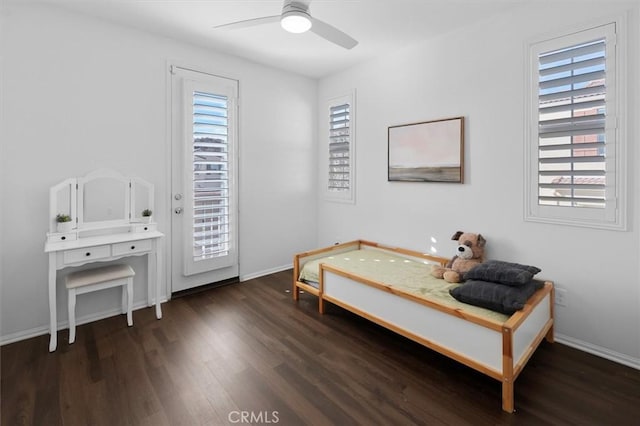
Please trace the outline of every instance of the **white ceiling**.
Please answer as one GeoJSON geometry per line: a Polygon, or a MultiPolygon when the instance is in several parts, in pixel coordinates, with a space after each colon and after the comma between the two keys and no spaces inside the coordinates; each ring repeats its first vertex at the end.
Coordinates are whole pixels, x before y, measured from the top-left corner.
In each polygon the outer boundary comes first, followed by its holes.
{"type": "Polygon", "coordinates": [[[246,58],[250,60],[315,78],[319,78],[382,54],[487,18],[522,4],[526,0],[313,0],[309,7],[313,17],[331,24],[360,42],[354,49],[347,50],[331,43],[312,33],[290,34],[281,29],[278,23],[233,30],[213,29],[214,26],[241,20],[281,14],[283,0],[25,0],[34,3],[47,3],[85,14],[204,47],[246,58]]]}

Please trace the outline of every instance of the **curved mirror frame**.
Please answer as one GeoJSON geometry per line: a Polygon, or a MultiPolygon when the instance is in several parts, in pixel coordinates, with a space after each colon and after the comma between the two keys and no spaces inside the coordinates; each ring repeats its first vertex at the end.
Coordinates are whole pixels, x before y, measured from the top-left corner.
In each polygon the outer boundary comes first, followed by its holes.
{"type": "Polygon", "coordinates": [[[112,170],[106,169],[101,169],[90,173],[83,177],[68,179],[50,188],[50,232],[56,232],[56,216],[61,213],[70,215],[75,225],[76,230],[100,229],[123,226],[142,221],[142,211],[148,209],[153,211],[154,205],[154,185],[144,180],[136,177],[126,177],[112,170]]]}
{"type": "Polygon", "coordinates": [[[78,228],[100,228],[129,223],[130,201],[130,193],[129,180],[114,172],[104,171],[96,171],[78,180],[78,228]]]}

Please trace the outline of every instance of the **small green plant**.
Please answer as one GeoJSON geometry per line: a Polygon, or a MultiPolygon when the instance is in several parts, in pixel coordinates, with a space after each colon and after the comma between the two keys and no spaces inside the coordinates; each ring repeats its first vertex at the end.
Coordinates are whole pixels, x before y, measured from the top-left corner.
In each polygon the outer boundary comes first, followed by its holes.
{"type": "Polygon", "coordinates": [[[145,217],[150,217],[152,214],[152,210],[148,209],[146,209],[142,211],[142,216],[145,217]]]}
{"type": "Polygon", "coordinates": [[[70,215],[59,213],[61,214],[57,214],[56,218],[56,222],[61,223],[67,222],[71,222],[72,219],[71,219],[70,215]]]}

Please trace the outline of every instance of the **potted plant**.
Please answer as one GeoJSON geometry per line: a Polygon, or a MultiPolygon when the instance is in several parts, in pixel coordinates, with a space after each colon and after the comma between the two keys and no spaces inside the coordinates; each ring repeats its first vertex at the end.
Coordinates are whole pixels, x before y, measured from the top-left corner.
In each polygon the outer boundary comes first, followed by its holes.
{"type": "Polygon", "coordinates": [[[144,209],[142,212],[142,216],[143,222],[148,223],[152,222],[151,221],[152,214],[152,210],[148,209],[144,209]]]}
{"type": "Polygon", "coordinates": [[[60,233],[68,232],[72,230],[73,228],[73,223],[70,215],[66,214],[59,213],[56,217],[57,227],[57,231],[60,233]]]}

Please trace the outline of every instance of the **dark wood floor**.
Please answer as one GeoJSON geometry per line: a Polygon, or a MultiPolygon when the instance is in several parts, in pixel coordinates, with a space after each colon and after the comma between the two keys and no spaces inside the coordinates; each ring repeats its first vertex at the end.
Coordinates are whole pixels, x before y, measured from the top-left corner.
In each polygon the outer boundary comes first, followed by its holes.
{"type": "Polygon", "coordinates": [[[324,316],[317,314],[315,297],[304,293],[297,304],[290,299],[291,271],[284,272],[179,298],[163,305],[164,319],[157,321],[151,308],[134,312],[134,327],[128,328],[122,316],[79,326],[76,342],[69,347],[67,330],[59,332],[59,349],[48,354],[48,335],[1,347],[1,425],[232,425],[236,424],[327,425],[490,425],[503,424],[526,425],[637,425],[640,417],[640,372],[558,344],[543,343],[516,382],[516,414],[502,413],[500,383],[332,305],[324,316]]]}

